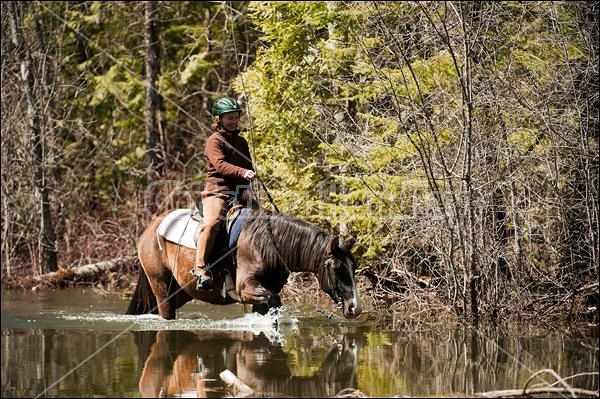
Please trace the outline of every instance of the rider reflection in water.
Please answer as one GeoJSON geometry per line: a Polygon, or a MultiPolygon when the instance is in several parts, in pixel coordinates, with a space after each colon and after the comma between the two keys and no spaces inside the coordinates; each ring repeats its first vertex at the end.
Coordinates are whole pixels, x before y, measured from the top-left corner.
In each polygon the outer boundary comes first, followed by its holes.
{"type": "Polygon", "coordinates": [[[211,128],[213,132],[206,142],[204,153],[207,166],[207,176],[204,190],[201,194],[203,213],[203,224],[199,231],[198,236],[195,267],[190,270],[191,275],[198,276],[197,289],[211,290],[213,285],[212,273],[208,262],[215,239],[219,231],[222,220],[227,210],[228,202],[233,195],[239,195],[241,203],[248,202],[255,203],[253,193],[250,187],[250,182],[256,177],[249,150],[248,142],[240,134],[238,127],[242,110],[240,105],[234,98],[224,97],[215,102],[212,109],[213,121],[211,128]]]}

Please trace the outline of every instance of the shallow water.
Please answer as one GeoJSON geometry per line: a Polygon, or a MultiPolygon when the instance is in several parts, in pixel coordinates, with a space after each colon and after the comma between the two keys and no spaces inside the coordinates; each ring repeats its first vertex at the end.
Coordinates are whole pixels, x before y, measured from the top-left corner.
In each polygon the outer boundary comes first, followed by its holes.
{"type": "MultiPolygon", "coordinates": [[[[228,369],[259,397],[326,397],[356,389],[371,397],[467,395],[494,390],[522,388],[533,374],[544,369],[550,369],[562,378],[582,373],[589,373],[568,381],[574,387],[598,391],[598,326],[583,330],[558,332],[517,330],[509,334],[504,329],[482,332],[466,326],[455,329],[439,329],[414,332],[390,331],[390,323],[370,321],[366,316],[347,321],[337,313],[328,318],[314,306],[285,305],[280,312],[264,316],[245,314],[242,305],[216,306],[194,301],[181,308],[177,320],[165,321],[155,315],[133,316],[123,315],[129,302],[117,294],[99,295],[92,288],[34,293],[2,292],[2,397],[229,397],[240,393],[224,382],[220,374],[228,369]]],[[[556,379],[551,372],[543,372],[528,385],[555,383],[556,379]]]]}

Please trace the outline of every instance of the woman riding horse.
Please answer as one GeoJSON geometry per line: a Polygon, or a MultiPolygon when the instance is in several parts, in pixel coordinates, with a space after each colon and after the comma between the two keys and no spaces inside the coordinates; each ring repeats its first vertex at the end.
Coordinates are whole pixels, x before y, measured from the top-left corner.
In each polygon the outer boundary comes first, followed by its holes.
{"type": "Polygon", "coordinates": [[[313,272],[317,277],[321,288],[338,304],[346,318],[356,318],[362,310],[354,278],[356,264],[350,252],[351,247],[338,237],[330,237],[315,225],[284,214],[271,212],[261,207],[255,202],[249,184],[256,176],[251,161],[247,141],[239,135],[238,125],[242,107],[229,96],[216,101],[212,110],[214,116],[213,131],[206,144],[205,153],[208,171],[205,190],[201,194],[203,210],[203,223],[200,227],[196,246],[186,246],[159,234],[163,221],[173,222],[169,217],[182,216],[184,226],[190,225],[191,210],[177,210],[168,212],[152,220],[137,243],[140,266],[138,282],[126,314],[158,313],[164,319],[174,319],[178,308],[193,299],[224,305],[237,302],[252,305],[254,311],[265,315],[270,308],[281,307],[280,293],[291,272],[313,272]],[[211,253],[225,215],[228,201],[232,195],[246,202],[246,215],[237,227],[240,236],[217,260],[211,253]],[[210,260],[219,265],[220,272],[212,275],[210,260]],[[222,290],[212,290],[213,285],[219,286],[222,290]],[[235,289],[227,289],[232,284],[235,289]]]}
{"type": "Polygon", "coordinates": [[[211,290],[213,286],[213,276],[210,270],[212,266],[208,264],[212,249],[226,211],[228,201],[231,196],[239,196],[244,202],[250,202],[253,198],[250,183],[256,176],[253,167],[247,141],[239,135],[238,125],[242,109],[237,101],[229,97],[223,97],[216,101],[212,108],[213,122],[211,127],[213,132],[206,143],[204,153],[206,158],[207,174],[205,188],[201,195],[203,214],[203,224],[199,230],[198,237],[195,267],[190,270],[191,274],[198,277],[197,284],[197,289],[211,290]]]}

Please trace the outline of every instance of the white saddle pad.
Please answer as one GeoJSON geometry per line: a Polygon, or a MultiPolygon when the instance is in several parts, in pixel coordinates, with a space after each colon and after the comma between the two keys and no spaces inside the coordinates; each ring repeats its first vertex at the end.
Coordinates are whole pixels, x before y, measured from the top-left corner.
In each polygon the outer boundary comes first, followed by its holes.
{"type": "Polygon", "coordinates": [[[199,222],[190,217],[192,209],[179,209],[173,211],[166,216],[157,229],[157,233],[169,241],[194,249],[196,249],[196,245],[194,241],[194,236],[196,232],[199,222]]]}

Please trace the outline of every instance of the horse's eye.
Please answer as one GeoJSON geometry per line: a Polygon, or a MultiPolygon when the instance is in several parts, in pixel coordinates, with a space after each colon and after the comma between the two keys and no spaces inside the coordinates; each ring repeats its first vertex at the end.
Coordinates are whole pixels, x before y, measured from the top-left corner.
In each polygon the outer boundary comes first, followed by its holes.
{"type": "Polygon", "coordinates": [[[342,262],[338,259],[332,256],[328,262],[329,266],[330,266],[335,270],[339,269],[342,264],[342,262]]]}

